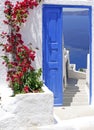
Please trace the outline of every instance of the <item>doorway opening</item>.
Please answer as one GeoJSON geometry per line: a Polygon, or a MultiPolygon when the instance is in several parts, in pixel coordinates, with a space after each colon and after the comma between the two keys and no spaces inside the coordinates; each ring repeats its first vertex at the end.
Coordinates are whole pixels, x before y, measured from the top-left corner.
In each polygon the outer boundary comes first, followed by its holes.
{"type": "Polygon", "coordinates": [[[65,73],[63,70],[63,80],[64,88],[63,101],[63,105],[67,106],[74,105],[87,105],[90,103],[90,99],[91,95],[90,92],[91,88],[90,83],[90,66],[91,60],[90,62],[91,53],[91,49],[90,51],[91,45],[91,19],[90,15],[91,11],[89,8],[75,7],[64,7],[63,10],[63,49],[64,53],[63,58],[64,62],[63,63],[63,69],[66,68],[66,69],[65,73]]]}

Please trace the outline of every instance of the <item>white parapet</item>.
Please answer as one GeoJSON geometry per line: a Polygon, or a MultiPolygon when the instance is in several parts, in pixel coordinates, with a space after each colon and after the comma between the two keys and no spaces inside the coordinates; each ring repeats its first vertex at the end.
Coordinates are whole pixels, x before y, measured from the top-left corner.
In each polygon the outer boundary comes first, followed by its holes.
{"type": "Polygon", "coordinates": [[[37,93],[32,93],[22,94],[18,94],[14,97],[10,97],[2,100],[1,105],[2,110],[6,112],[6,115],[10,113],[13,116],[9,117],[7,115],[7,118],[3,119],[3,116],[1,117],[0,122],[0,128],[3,128],[8,130],[8,128],[12,128],[17,127],[17,128],[21,127],[25,127],[40,126],[49,125],[54,124],[53,109],[53,94],[47,87],[43,87],[43,91],[45,92],[37,93]]]}

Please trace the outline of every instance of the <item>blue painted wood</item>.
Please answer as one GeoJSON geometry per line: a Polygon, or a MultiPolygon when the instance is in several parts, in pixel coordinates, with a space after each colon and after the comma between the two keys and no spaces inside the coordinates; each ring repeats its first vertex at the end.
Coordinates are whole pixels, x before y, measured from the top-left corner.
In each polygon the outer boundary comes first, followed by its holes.
{"type": "Polygon", "coordinates": [[[54,104],[57,106],[59,106],[63,104],[63,93],[62,88],[63,90],[62,77],[62,7],[58,6],[44,6],[43,9],[43,78],[46,85],[54,94],[54,104]]]}

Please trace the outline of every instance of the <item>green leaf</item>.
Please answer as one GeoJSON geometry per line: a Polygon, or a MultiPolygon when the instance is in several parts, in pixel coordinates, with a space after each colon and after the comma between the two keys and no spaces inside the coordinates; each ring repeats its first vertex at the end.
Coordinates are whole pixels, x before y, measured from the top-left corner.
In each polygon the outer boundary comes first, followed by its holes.
{"type": "Polygon", "coordinates": [[[6,63],[9,63],[9,58],[6,56],[1,56],[6,63]]]}

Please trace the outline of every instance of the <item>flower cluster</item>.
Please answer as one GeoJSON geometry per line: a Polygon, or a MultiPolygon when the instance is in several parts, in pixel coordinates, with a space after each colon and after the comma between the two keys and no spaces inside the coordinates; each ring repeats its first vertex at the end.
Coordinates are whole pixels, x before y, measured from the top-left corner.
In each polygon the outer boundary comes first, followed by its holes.
{"type": "Polygon", "coordinates": [[[10,87],[12,87],[14,91],[14,94],[24,91],[26,92],[26,93],[31,91],[34,89],[39,89],[35,83],[35,88],[33,85],[33,88],[30,88],[32,84],[32,82],[35,82],[31,79],[33,79],[32,74],[34,75],[34,73],[38,76],[36,77],[37,81],[37,85],[38,83],[40,87],[42,86],[42,82],[39,80],[40,74],[40,70],[37,72],[35,72],[34,68],[32,65],[32,61],[34,61],[36,53],[35,52],[35,51],[25,45],[23,39],[22,41],[22,36],[20,33],[21,24],[27,21],[26,20],[26,19],[29,13],[29,9],[31,9],[35,8],[33,7],[38,5],[38,2],[34,0],[25,0],[21,2],[17,2],[15,6],[8,0],[6,0],[5,4],[5,8],[4,12],[5,14],[6,20],[4,20],[4,24],[8,25],[10,29],[9,33],[5,32],[2,32],[1,37],[5,39],[6,39],[6,43],[2,44],[3,48],[3,50],[6,54],[7,55],[1,57],[4,59],[3,65],[4,63],[8,69],[7,76],[7,81],[11,82],[10,83],[10,87]],[[9,55],[11,55],[11,58],[9,58],[9,55]]]}
{"type": "Polygon", "coordinates": [[[26,20],[26,19],[29,13],[29,9],[33,9],[35,5],[35,8],[38,4],[39,3],[35,0],[23,0],[22,2],[18,2],[18,0],[15,6],[8,0],[6,0],[5,4],[5,8],[4,12],[7,18],[8,18],[8,21],[5,21],[5,23],[11,24],[11,22],[17,24],[21,24],[27,21],[26,20]],[[10,19],[10,21],[9,20],[10,19]]]}

